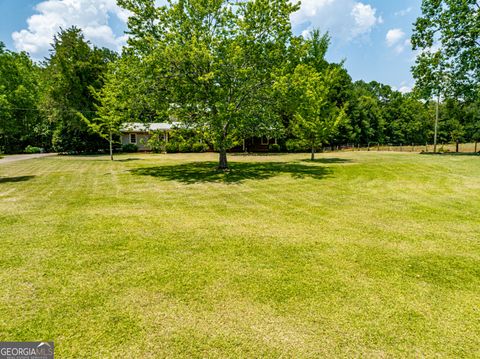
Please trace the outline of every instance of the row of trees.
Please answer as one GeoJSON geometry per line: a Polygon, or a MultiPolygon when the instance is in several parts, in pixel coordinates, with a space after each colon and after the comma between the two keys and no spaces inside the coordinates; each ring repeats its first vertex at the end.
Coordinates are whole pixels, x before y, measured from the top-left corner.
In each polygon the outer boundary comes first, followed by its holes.
{"type": "MultiPolygon", "coordinates": [[[[414,26],[414,33],[412,37],[413,49],[419,52],[415,66],[411,69],[416,80],[416,91],[425,98],[437,97],[434,144],[436,150],[440,116],[440,99],[449,99],[450,105],[448,106],[449,114],[453,115],[457,111],[451,99],[457,99],[463,104],[469,105],[469,109],[461,111],[467,111],[468,115],[478,118],[478,104],[480,92],[480,2],[476,0],[422,0],[422,16],[418,18],[414,26]]],[[[461,121],[452,124],[452,131],[457,141],[466,133],[478,138],[478,119],[475,123],[469,123],[463,127],[461,121]]]]}
{"type": "Polygon", "coordinates": [[[72,28],[62,32],[55,37],[50,57],[40,64],[33,62],[26,53],[16,53],[5,49],[4,45],[0,42],[0,151],[12,153],[23,151],[27,145],[63,152],[75,151],[80,152],[92,152],[105,147],[105,143],[95,132],[90,129],[86,120],[97,116],[95,92],[103,89],[105,76],[111,64],[117,59],[118,55],[110,50],[93,47],[85,41],[79,29],[72,28]]]}
{"type": "MultiPolygon", "coordinates": [[[[113,143],[121,123],[133,121],[157,122],[175,119],[201,135],[204,141],[220,152],[219,168],[228,168],[227,152],[245,138],[256,136],[287,138],[310,150],[314,159],[315,151],[323,147],[350,144],[425,144],[434,138],[435,101],[430,101],[439,85],[435,63],[427,50],[421,53],[414,74],[419,80],[419,87],[414,93],[403,94],[377,82],[353,82],[342,64],[329,63],[325,58],[330,38],[314,30],[307,39],[292,35],[290,16],[300,6],[287,0],[245,0],[233,2],[225,0],[188,0],[173,2],[166,6],[156,6],[154,0],[118,0],[119,5],[133,13],[129,20],[129,41],[120,56],[106,49],[100,49],[86,42],[78,28],[65,29],[55,37],[50,56],[41,64],[34,64],[25,53],[16,54],[0,47],[0,143],[3,151],[19,151],[29,144],[64,152],[94,151],[113,143]]],[[[470,76],[468,81],[458,81],[457,92],[449,96],[444,95],[440,103],[438,134],[439,141],[477,141],[480,137],[479,116],[478,78],[470,76]],[[460,88],[468,89],[469,96],[458,96],[460,88]]],[[[430,26],[419,20],[413,46],[429,45],[431,41],[422,39],[422,31],[430,26]]],[[[456,77],[464,79],[473,72],[469,67],[456,77]]]]}

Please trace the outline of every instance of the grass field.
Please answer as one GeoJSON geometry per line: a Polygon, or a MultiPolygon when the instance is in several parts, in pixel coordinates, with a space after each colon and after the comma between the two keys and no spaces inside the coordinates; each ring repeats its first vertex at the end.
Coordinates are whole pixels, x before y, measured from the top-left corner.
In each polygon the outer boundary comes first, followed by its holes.
{"type": "Polygon", "coordinates": [[[216,155],[124,155],[112,163],[105,157],[49,157],[0,165],[0,341],[55,340],[57,357],[353,357],[480,357],[480,156],[430,155],[358,152],[320,155],[315,163],[305,160],[309,155],[230,156],[232,171],[223,175],[214,171],[216,155]]]}

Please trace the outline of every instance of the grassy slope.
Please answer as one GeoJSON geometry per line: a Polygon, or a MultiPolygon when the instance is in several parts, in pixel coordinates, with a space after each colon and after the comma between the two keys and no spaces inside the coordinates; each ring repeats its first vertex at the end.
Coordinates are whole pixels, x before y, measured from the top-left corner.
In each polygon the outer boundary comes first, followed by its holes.
{"type": "Polygon", "coordinates": [[[232,157],[234,171],[224,176],[211,171],[215,155],[131,155],[111,164],[105,157],[66,157],[37,159],[0,166],[0,340],[55,340],[58,357],[171,356],[327,356],[480,356],[480,158],[468,156],[428,156],[405,154],[353,153],[323,155],[315,165],[301,160],[307,156],[232,157]]]}

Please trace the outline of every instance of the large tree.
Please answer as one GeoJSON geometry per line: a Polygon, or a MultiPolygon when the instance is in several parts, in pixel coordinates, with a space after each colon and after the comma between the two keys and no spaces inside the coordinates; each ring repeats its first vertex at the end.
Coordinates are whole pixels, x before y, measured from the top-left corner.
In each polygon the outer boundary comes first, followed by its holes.
{"type": "Polygon", "coordinates": [[[26,53],[16,53],[5,49],[4,45],[0,41],[0,151],[11,152],[16,152],[23,151],[26,145],[44,146],[47,138],[44,126],[45,124],[37,110],[37,105],[39,93],[39,78],[40,68],[35,64],[31,60],[26,53]]]}
{"type": "Polygon", "coordinates": [[[423,0],[422,5],[423,16],[417,19],[412,38],[413,49],[421,51],[417,63],[417,68],[429,63],[438,69],[442,66],[444,72],[448,73],[448,90],[456,97],[468,98],[478,93],[480,78],[480,2],[476,0],[423,0]]]}
{"type": "Polygon", "coordinates": [[[134,53],[145,67],[150,67],[149,87],[161,95],[156,97],[162,100],[170,116],[190,127],[208,129],[213,143],[219,154],[219,169],[227,169],[227,150],[235,145],[236,141],[247,136],[268,134],[278,131],[282,122],[273,107],[274,101],[271,91],[274,73],[283,66],[288,53],[287,49],[292,36],[291,32],[290,15],[299,8],[299,4],[293,5],[287,0],[241,0],[237,1],[221,0],[192,0],[170,1],[167,6],[155,7],[155,0],[119,0],[119,4],[134,13],[129,20],[130,36],[128,52],[134,53]]]}
{"type": "Polygon", "coordinates": [[[480,91],[480,2],[476,0],[422,0],[422,17],[418,18],[415,24],[412,40],[413,49],[420,51],[413,69],[413,74],[417,82],[416,88],[424,97],[429,98],[434,94],[437,98],[434,144],[436,148],[440,103],[440,97],[450,97],[465,100],[478,98],[480,91]]]}
{"type": "Polygon", "coordinates": [[[109,50],[95,47],[85,40],[79,28],[73,27],[62,31],[55,36],[50,56],[45,63],[43,96],[40,105],[43,111],[55,128],[53,136],[53,145],[55,150],[63,152],[70,152],[95,151],[103,147],[103,142],[100,137],[89,128],[84,118],[92,119],[95,115],[96,109],[95,105],[96,101],[91,88],[99,90],[103,85],[103,77],[107,70],[108,64],[116,58],[116,54],[109,50]]]}
{"type": "Polygon", "coordinates": [[[294,117],[291,123],[292,133],[309,147],[311,151],[311,160],[315,160],[315,153],[317,149],[328,143],[335,133],[340,123],[345,116],[344,108],[338,108],[335,103],[331,101],[330,96],[333,86],[337,79],[338,69],[327,69],[323,72],[319,72],[309,65],[301,64],[296,67],[293,74],[286,77],[287,82],[284,85],[280,80],[276,85],[286,89],[286,94],[294,99],[294,117]]]}

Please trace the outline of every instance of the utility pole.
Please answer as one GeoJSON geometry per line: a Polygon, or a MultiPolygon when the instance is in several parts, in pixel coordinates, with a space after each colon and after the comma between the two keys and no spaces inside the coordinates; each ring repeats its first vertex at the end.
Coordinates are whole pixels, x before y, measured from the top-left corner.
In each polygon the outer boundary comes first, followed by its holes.
{"type": "Polygon", "coordinates": [[[435,124],[434,133],[434,153],[438,152],[437,151],[437,139],[438,131],[439,113],[440,96],[439,94],[437,95],[436,110],[435,124]]]}

